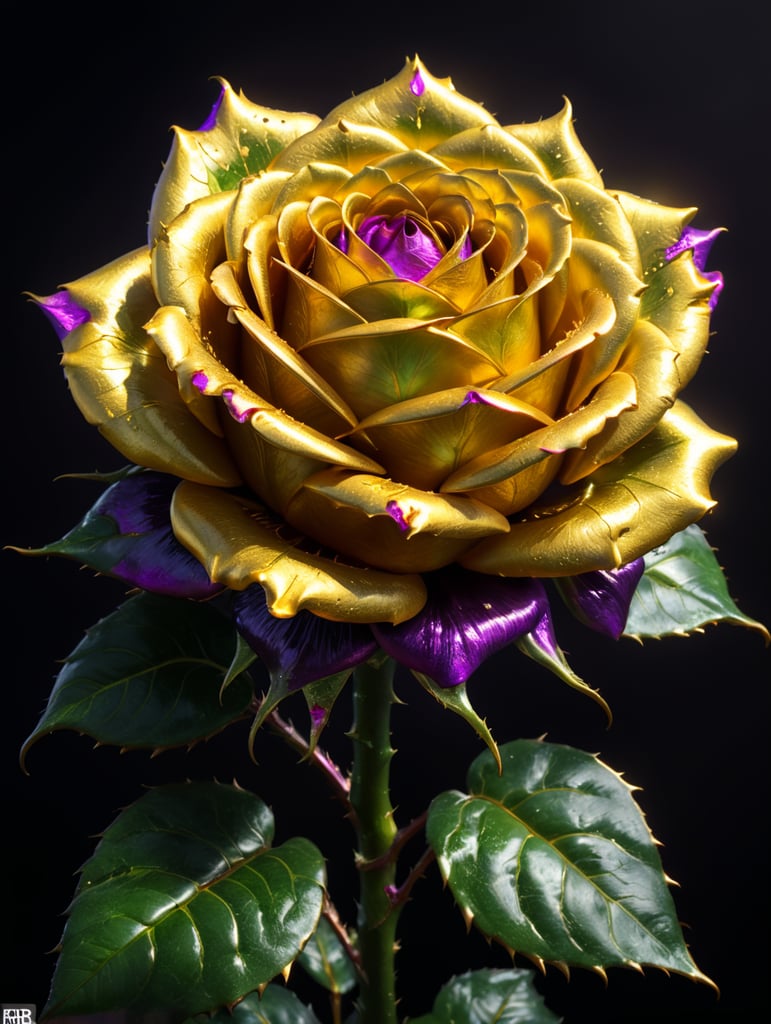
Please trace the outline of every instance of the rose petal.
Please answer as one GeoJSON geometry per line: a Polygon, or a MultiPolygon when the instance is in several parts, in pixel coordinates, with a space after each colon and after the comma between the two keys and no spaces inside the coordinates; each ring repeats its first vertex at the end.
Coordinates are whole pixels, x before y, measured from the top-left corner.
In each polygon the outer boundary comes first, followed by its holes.
{"type": "Polygon", "coordinates": [[[616,639],[620,638],[625,626],[631,601],[644,569],[644,558],[638,558],[616,569],[604,570],[563,578],[557,581],[558,590],[573,615],[587,627],[616,639]]]}
{"type": "Polygon", "coordinates": [[[265,592],[261,586],[253,585],[237,595],[234,604],[234,614],[237,627],[248,643],[265,663],[273,682],[284,682],[293,690],[346,669],[354,667],[364,661],[376,651],[377,645],[369,628],[363,625],[326,621],[307,611],[301,611],[291,618],[276,618],[268,612],[265,592]]]}
{"type": "Polygon", "coordinates": [[[359,237],[387,262],[397,276],[413,281],[420,281],[442,258],[443,252],[433,239],[424,231],[414,218],[404,215],[391,218],[380,216],[365,219],[357,231],[359,237]]]}
{"type": "Polygon", "coordinates": [[[88,321],[91,315],[89,311],[77,303],[65,289],[46,297],[32,296],[33,301],[40,307],[52,324],[60,341],[79,325],[88,321]]]}
{"type": "Polygon", "coordinates": [[[423,610],[412,619],[397,626],[373,624],[372,631],[384,651],[406,667],[426,675],[443,687],[460,685],[492,654],[538,628],[545,618],[550,621],[548,599],[542,583],[531,579],[509,580],[485,577],[473,573],[451,570],[436,574],[428,580],[429,596],[423,610]]]}
{"type": "Polygon", "coordinates": [[[703,277],[715,285],[709,300],[709,309],[714,309],[724,285],[723,275],[717,271],[706,272],[706,262],[713,242],[724,229],[701,230],[689,226],[685,228],[680,237],[673,245],[666,249],[665,254],[667,260],[671,260],[684,251],[691,250],[693,254],[693,262],[703,277]]]}

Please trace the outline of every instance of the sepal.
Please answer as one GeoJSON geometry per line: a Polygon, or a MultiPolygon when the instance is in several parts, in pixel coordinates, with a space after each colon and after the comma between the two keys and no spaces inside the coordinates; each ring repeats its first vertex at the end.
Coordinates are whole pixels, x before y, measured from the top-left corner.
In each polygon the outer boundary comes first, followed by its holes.
{"type": "Polygon", "coordinates": [[[104,492],[80,522],[61,539],[37,549],[14,549],[29,555],[57,555],[75,559],[92,569],[153,593],[198,599],[208,598],[222,590],[222,585],[212,582],[202,564],[177,541],[172,530],[169,511],[171,499],[179,480],[171,475],[149,471],[124,474],[104,492]]]}
{"type": "Polygon", "coordinates": [[[632,600],[624,635],[639,639],[672,635],[684,635],[721,621],[744,626],[759,631],[768,643],[771,639],[767,628],[741,611],[730,596],[725,576],[703,531],[698,525],[691,525],[648,553],[644,559],[645,569],[632,600]]]}
{"type": "Polygon", "coordinates": [[[413,675],[423,687],[442,707],[455,713],[470,725],[487,746],[497,765],[501,768],[501,761],[498,747],[485,720],[480,717],[473,707],[468,696],[465,684],[460,684],[449,688],[441,686],[428,676],[413,670],[413,675]]]}

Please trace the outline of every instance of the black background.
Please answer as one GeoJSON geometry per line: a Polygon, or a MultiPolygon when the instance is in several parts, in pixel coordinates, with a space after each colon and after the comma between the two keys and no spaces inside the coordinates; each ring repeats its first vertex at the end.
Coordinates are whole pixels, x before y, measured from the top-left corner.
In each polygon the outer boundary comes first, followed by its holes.
{"type": "MultiPolygon", "coordinates": [[[[418,52],[431,70],[507,123],[553,115],[570,96],[580,138],[612,186],[677,206],[699,206],[698,227],[726,226],[710,260],[727,277],[708,354],[685,396],[713,427],[740,439],[739,453],[719,470],[712,487],[719,506],[702,522],[726,569],[733,596],[745,612],[770,624],[768,537],[768,78],[760,6],[708,3],[606,4],[296,6],[166,4],[19,10],[16,30],[7,31],[5,97],[4,211],[14,226],[6,254],[6,313],[2,431],[5,478],[1,543],[35,547],[63,535],[95,497],[87,485],[53,478],[66,472],[115,469],[122,461],[81,418],[65,389],[52,330],[22,292],[45,294],[144,242],[149,198],[171,142],[169,125],[200,125],[217,95],[216,75],[268,107],[318,112],[399,72],[406,57],[418,52]]],[[[511,650],[490,660],[468,687],[499,741],[541,735],[597,753],[631,783],[658,839],[693,956],[723,993],[659,972],[611,971],[608,981],[578,970],[568,982],[552,967],[538,985],[565,1022],[745,1022],[768,1006],[768,653],[759,634],[723,624],[691,639],[607,642],[561,619],[559,636],[576,670],[604,693],[616,715],[609,732],[599,709],[511,650]]],[[[349,920],[353,915],[352,835],[319,779],[268,735],[258,740],[256,767],[245,756],[246,730],[233,729],[188,753],[119,753],[69,733],[57,733],[31,749],[25,776],[17,766],[17,750],[38,720],[60,660],[79,642],[85,629],[123,600],[123,588],[64,561],[33,560],[2,553],[3,591],[3,954],[0,1001],[43,1004],[75,872],[93,850],[94,836],[148,785],[186,777],[236,779],[260,793],[278,813],[278,838],[305,832],[329,855],[331,884],[349,920]]],[[[434,867],[415,889],[403,917],[399,966],[405,1014],[427,1013],[438,986],[467,967],[508,965],[508,956],[466,929],[434,867]]],[[[399,678],[395,728],[394,797],[402,825],[440,789],[463,786],[466,766],[482,745],[456,718],[442,711],[407,676],[399,678]]],[[[330,728],[330,745],[345,761],[350,713],[344,700],[330,728]]]]}

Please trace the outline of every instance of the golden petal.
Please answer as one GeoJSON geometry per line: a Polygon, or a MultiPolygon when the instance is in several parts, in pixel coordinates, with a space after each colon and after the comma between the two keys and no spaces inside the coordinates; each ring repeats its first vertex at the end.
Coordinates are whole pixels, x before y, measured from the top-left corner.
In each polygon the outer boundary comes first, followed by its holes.
{"type": "Polygon", "coordinates": [[[481,384],[501,375],[502,368],[484,352],[443,328],[419,320],[396,318],[349,327],[312,340],[301,350],[304,356],[350,405],[359,418],[369,415],[391,404],[452,387],[475,383],[481,384]]]}
{"type": "MultiPolygon", "coordinates": [[[[362,317],[364,323],[382,320],[402,319],[430,321],[456,318],[458,311],[457,307],[439,294],[421,283],[396,278],[372,282],[346,292],[345,299],[347,306],[362,317]]],[[[320,328],[318,335],[329,333],[320,328]]]]}
{"type": "Polygon", "coordinates": [[[467,167],[486,169],[515,169],[546,177],[546,171],[538,156],[528,147],[520,142],[491,118],[489,123],[476,126],[456,134],[432,148],[429,154],[457,170],[463,170],[467,167]]]}
{"type": "Polygon", "coordinates": [[[334,197],[344,190],[351,188],[352,175],[349,170],[334,163],[315,161],[291,173],[274,200],[273,212],[278,214],[286,207],[294,203],[308,204],[318,196],[334,197]]]}
{"type": "MultiPolygon", "coordinates": [[[[298,390],[308,391],[339,418],[341,431],[356,424],[357,420],[350,408],[331,387],[294,349],[251,310],[247,308],[245,299],[238,286],[232,264],[225,263],[216,268],[212,276],[212,288],[221,300],[227,303],[233,314],[252,340],[269,356],[271,361],[280,365],[290,373],[296,382],[298,390]]],[[[295,403],[291,402],[290,408],[294,409],[295,403]]]]}
{"type": "Polygon", "coordinates": [[[637,242],[643,281],[648,284],[648,273],[657,271],[665,262],[664,251],[679,239],[686,225],[690,222],[697,211],[695,207],[685,208],[668,207],[623,191],[613,190],[609,192],[615,199],[629,223],[637,242]]]}
{"type": "Polygon", "coordinates": [[[584,450],[571,452],[560,475],[562,484],[574,483],[616,457],[644,436],[673,404],[682,386],[679,374],[680,362],[677,351],[669,338],[650,322],[640,321],[633,330],[618,369],[632,376],[636,384],[636,401],[633,407],[623,410],[587,442],[584,450]]]}
{"type": "Polygon", "coordinates": [[[588,291],[583,298],[583,316],[580,322],[548,351],[541,356],[493,384],[494,389],[524,398],[540,408],[545,408],[541,401],[522,395],[523,389],[537,381],[544,374],[556,366],[565,363],[579,353],[596,343],[597,339],[603,339],[612,331],[617,320],[617,312],[612,298],[601,291],[588,291]]]}
{"type": "Polygon", "coordinates": [[[361,269],[328,238],[326,233],[342,227],[342,208],[336,201],[319,197],[310,204],[309,213],[315,237],[315,246],[313,270],[313,278],[326,289],[337,295],[343,295],[351,289],[368,282],[369,278],[361,269]]]}
{"type": "Polygon", "coordinates": [[[225,228],[233,200],[233,193],[220,193],[195,201],[162,232],[152,252],[152,271],[153,283],[160,305],[182,306],[196,327],[200,328],[206,312],[216,315],[215,308],[219,306],[212,295],[209,280],[213,268],[226,258],[225,228]]]}
{"type": "Polygon", "coordinates": [[[313,338],[364,322],[364,318],[349,305],[317,281],[287,264],[280,264],[287,277],[286,287],[287,295],[286,307],[281,326],[281,336],[295,348],[299,349],[313,338]]]}
{"type": "Polygon", "coordinates": [[[508,531],[509,525],[504,516],[471,498],[439,495],[377,476],[328,470],[307,479],[285,510],[285,518],[296,528],[334,550],[365,563],[397,572],[421,572],[430,571],[451,563],[478,538],[508,531]]]}
{"type": "Polygon", "coordinates": [[[425,490],[437,490],[450,473],[482,453],[497,448],[553,421],[535,408],[498,392],[456,388],[394,405],[362,421],[352,436],[365,435],[377,457],[387,465],[392,476],[401,481],[425,490]]]}
{"type": "Polygon", "coordinates": [[[346,565],[340,561],[309,553],[300,546],[300,538],[284,539],[285,528],[271,520],[259,506],[248,503],[227,492],[183,483],[176,489],[171,506],[172,523],[176,537],[204,564],[212,579],[236,590],[242,590],[256,582],[265,590],[270,612],[277,617],[290,617],[304,609],[332,621],[368,623],[385,621],[396,624],[411,618],[420,611],[426,600],[425,584],[418,575],[402,575],[346,565]]]}
{"type": "Polygon", "coordinates": [[[293,177],[290,172],[269,171],[243,180],[230,208],[225,234],[227,259],[239,261],[243,258],[244,239],[250,226],[261,218],[271,213],[276,198],[285,182],[293,177]]]}
{"type": "Polygon", "coordinates": [[[715,504],[708,489],[714,470],[737,449],[733,439],[709,429],[683,402],[677,402],[653,431],[631,449],[584,481],[582,487],[567,491],[564,502],[537,511],[537,517],[512,525],[509,535],[484,541],[458,559],[470,570],[505,576],[563,576],[617,567],[643,555],[701,517],[715,504]]]}
{"type": "Polygon", "coordinates": [[[183,391],[196,389],[210,397],[223,399],[245,429],[253,429],[269,442],[287,453],[366,472],[383,472],[379,464],[348,447],[327,437],[276,408],[252,391],[211,355],[180,307],[160,307],[145,328],[166,357],[168,364],[176,373],[183,391]]]}
{"type": "Polygon", "coordinates": [[[370,164],[378,163],[384,156],[405,151],[406,147],[392,132],[368,125],[360,124],[346,117],[340,116],[332,121],[328,118],[312,131],[298,138],[275,158],[271,169],[297,171],[314,162],[338,164],[353,173],[370,164]]]}
{"type": "Polygon", "coordinates": [[[604,190],[579,178],[564,178],[559,181],[559,189],[566,202],[572,225],[573,236],[592,239],[615,248],[621,258],[637,276],[642,277],[642,268],[636,236],[617,199],[604,190]]]}
{"type": "Polygon", "coordinates": [[[701,362],[709,340],[711,310],[708,302],[713,289],[713,283],[703,278],[695,266],[690,252],[686,252],[654,272],[648,273],[647,287],[642,297],[640,315],[666,333],[678,353],[678,371],[682,388],[692,379],[701,362]]]}
{"type": "Polygon", "coordinates": [[[637,319],[643,285],[629,267],[621,261],[616,250],[600,242],[579,238],[574,240],[570,260],[570,290],[574,296],[582,296],[577,307],[582,308],[585,294],[592,289],[598,289],[611,297],[616,313],[614,325],[599,337],[597,343],[586,349],[579,358],[574,381],[567,399],[567,409],[577,408],[598,384],[615,368],[630,332],[637,319]]]}
{"type": "Polygon", "coordinates": [[[374,125],[395,136],[408,148],[428,151],[444,139],[451,138],[468,127],[485,124],[497,124],[492,115],[481,106],[455,91],[450,79],[436,79],[419,58],[407,59],[401,72],[386,82],[349,99],[334,108],[321,123],[320,128],[335,124],[341,119],[364,125],[374,125]]]}
{"type": "Polygon", "coordinates": [[[603,430],[609,420],[613,420],[636,405],[637,391],[634,380],[630,375],[618,372],[611,375],[598,389],[596,394],[587,405],[502,447],[488,451],[462,466],[446,480],[442,487],[443,492],[466,492],[500,483],[544,459],[578,448],[583,449],[591,438],[603,430]]]}
{"type": "Polygon", "coordinates": [[[181,397],[177,382],[143,324],[158,308],[151,282],[149,249],[142,247],[65,287],[76,302],[91,313],[91,319],[64,337],[62,362],[73,397],[87,421],[96,425],[111,444],[126,457],[139,465],[206,483],[232,486],[240,482],[239,474],[224,445],[216,419],[208,430],[181,397]]]}
{"type": "Polygon", "coordinates": [[[545,118],[533,123],[506,126],[505,130],[530,149],[539,159],[552,179],[579,178],[599,188],[603,187],[602,179],[594,164],[581,144],[575,131],[570,103],[566,98],[561,111],[549,118],[545,118]]]}
{"type": "Polygon", "coordinates": [[[275,261],[279,255],[278,234],[278,220],[273,214],[265,214],[254,222],[246,231],[243,242],[243,251],[246,256],[246,264],[248,279],[254,292],[257,307],[270,329],[275,329],[274,299],[279,291],[279,282],[283,279],[275,265],[275,261]]]}
{"type": "MultiPolygon", "coordinates": [[[[478,308],[454,320],[452,327],[453,332],[487,353],[504,368],[507,379],[531,366],[541,356],[541,336],[536,297],[531,295],[526,298],[514,296],[478,308]]],[[[502,391],[508,390],[505,384],[496,388],[502,391]]]]}
{"type": "Polygon", "coordinates": [[[151,243],[159,237],[164,227],[177,217],[189,203],[209,194],[236,188],[240,180],[267,168],[270,160],[292,140],[309,132],[320,121],[316,115],[275,110],[251,103],[241,94],[236,94],[225,80],[220,79],[223,89],[215,126],[208,131],[188,131],[174,126],[175,139],[154,192],[149,219],[149,236],[151,243]]]}

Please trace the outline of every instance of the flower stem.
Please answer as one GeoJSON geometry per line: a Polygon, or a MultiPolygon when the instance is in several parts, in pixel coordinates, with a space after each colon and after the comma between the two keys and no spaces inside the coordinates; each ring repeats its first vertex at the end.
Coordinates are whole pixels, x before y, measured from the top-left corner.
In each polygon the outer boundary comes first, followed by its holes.
{"type": "Polygon", "coordinates": [[[373,659],[355,669],[353,686],[354,720],[351,736],[354,748],[350,795],[357,829],[360,890],[358,921],[358,940],[363,976],[359,997],[359,1024],[396,1024],[395,959],[395,933],[400,908],[392,906],[387,894],[394,885],[396,868],[394,857],[387,857],[397,833],[390,801],[389,770],[394,751],[390,742],[390,712],[394,701],[393,682],[395,664],[390,658],[378,662],[373,659]]]}

